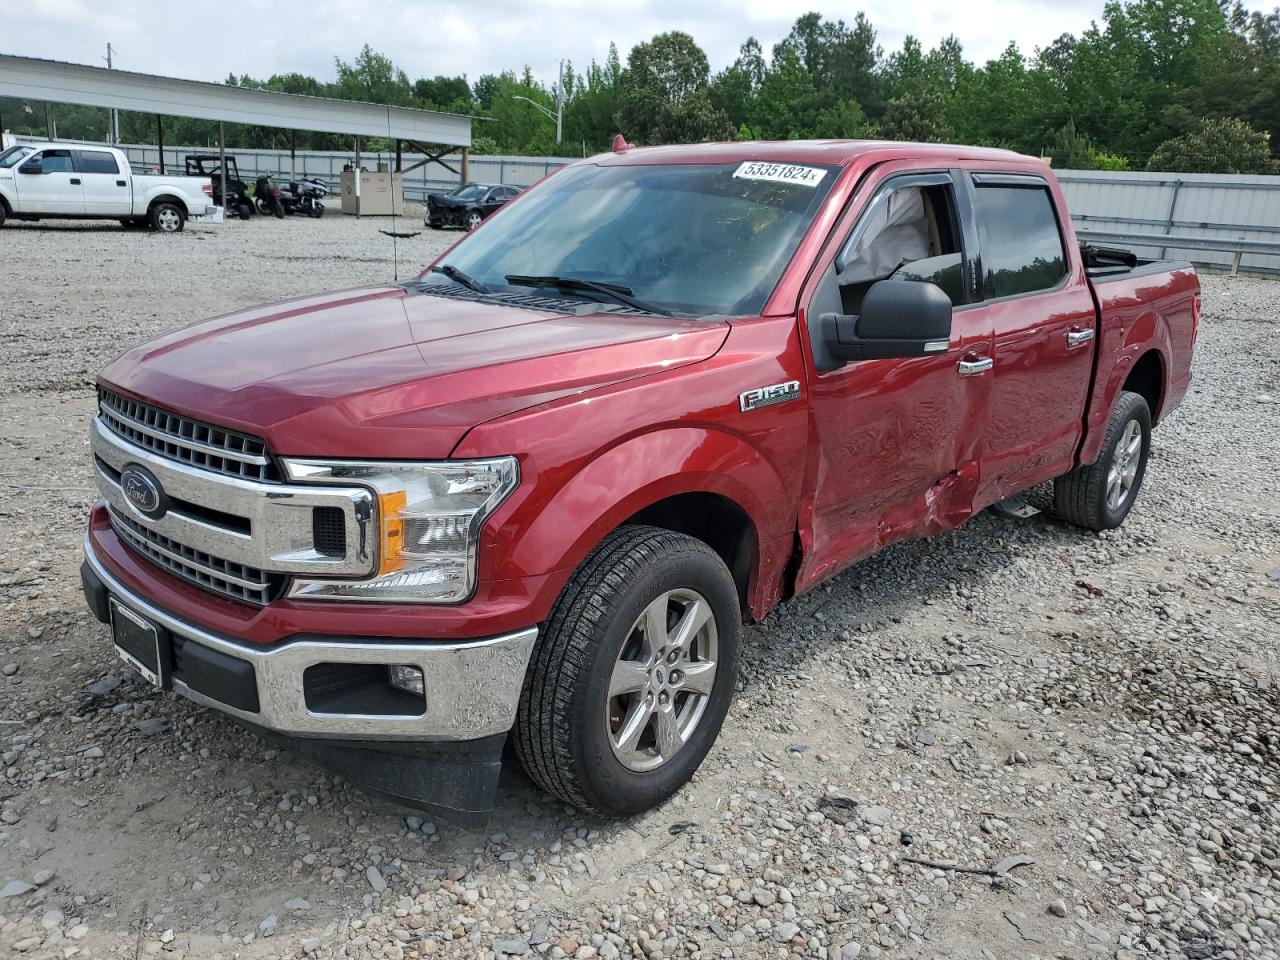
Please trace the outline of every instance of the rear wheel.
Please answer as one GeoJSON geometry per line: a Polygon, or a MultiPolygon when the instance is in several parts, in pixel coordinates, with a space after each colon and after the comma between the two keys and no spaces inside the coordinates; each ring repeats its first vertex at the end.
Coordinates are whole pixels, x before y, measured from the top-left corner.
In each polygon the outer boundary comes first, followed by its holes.
{"type": "Polygon", "coordinates": [[[561,594],[535,650],[526,678],[514,731],[515,748],[525,770],[543,789],[586,811],[608,816],[630,816],[664,802],[691,778],[716,739],[734,692],[742,618],[736,586],[722,559],[706,544],[689,536],[647,526],[627,526],[610,535],[582,564],[561,594]]]}
{"type": "Polygon", "coordinates": [[[250,219],[254,212],[251,204],[247,200],[243,200],[238,203],[236,208],[240,219],[246,221],[250,219]]]}
{"type": "Polygon", "coordinates": [[[1096,531],[1118,527],[1124,521],[1132,507],[1143,481],[1150,451],[1152,424],[1150,409],[1142,395],[1126,391],[1119,395],[1113,408],[1100,454],[1095,463],[1081,467],[1055,480],[1054,489],[1055,513],[1072,524],[1096,531]]]}
{"type": "Polygon", "coordinates": [[[2,199],[0,199],[0,227],[3,227],[7,218],[8,210],[7,203],[2,199]]]}
{"type": "Polygon", "coordinates": [[[152,228],[158,232],[167,233],[181,232],[184,228],[186,217],[185,213],[180,206],[171,202],[163,201],[154,205],[150,210],[149,217],[152,228]]]}

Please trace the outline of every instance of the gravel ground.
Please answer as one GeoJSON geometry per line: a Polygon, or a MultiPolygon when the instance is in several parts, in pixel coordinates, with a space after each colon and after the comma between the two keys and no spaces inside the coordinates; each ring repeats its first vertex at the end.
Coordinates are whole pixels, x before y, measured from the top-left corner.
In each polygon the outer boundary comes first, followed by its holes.
{"type": "MultiPolygon", "coordinates": [[[[1089,535],[1042,516],[1020,522],[986,514],[954,533],[889,550],[750,628],[741,689],[719,742],[693,783],[665,807],[625,823],[588,820],[548,799],[512,770],[487,833],[404,815],[210,713],[136,683],[113,660],[104,630],[84,611],[76,576],[83,519],[93,500],[85,436],[95,370],[129,343],[187,321],[277,297],[389,278],[391,249],[377,222],[333,216],[322,221],[254,221],[160,237],[103,226],[16,225],[1,232],[3,364],[0,373],[0,791],[0,956],[197,958],[502,956],[659,957],[1280,957],[1280,886],[1280,499],[1280,283],[1208,277],[1196,384],[1182,409],[1159,428],[1145,489],[1125,528],[1089,535]]],[[[401,262],[413,268],[454,237],[428,233],[400,243],[401,262]]]]}

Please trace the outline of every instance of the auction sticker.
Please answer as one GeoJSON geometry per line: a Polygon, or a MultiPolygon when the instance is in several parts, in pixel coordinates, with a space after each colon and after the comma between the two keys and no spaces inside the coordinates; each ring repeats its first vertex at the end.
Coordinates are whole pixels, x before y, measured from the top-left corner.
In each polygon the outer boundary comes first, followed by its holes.
{"type": "Polygon", "coordinates": [[[732,175],[736,178],[793,184],[812,188],[817,186],[828,172],[821,168],[756,161],[748,161],[741,164],[732,175]]]}

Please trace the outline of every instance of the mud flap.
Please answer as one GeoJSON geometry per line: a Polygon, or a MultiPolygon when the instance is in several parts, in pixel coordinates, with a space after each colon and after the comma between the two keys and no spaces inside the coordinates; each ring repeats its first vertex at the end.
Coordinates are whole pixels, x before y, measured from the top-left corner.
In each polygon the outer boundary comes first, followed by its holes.
{"type": "Polygon", "coordinates": [[[266,739],[273,740],[335,772],[361,790],[411,809],[439,814],[458,826],[470,829],[485,826],[492,811],[501,769],[501,758],[507,735],[503,733],[471,741],[368,741],[286,737],[241,721],[236,721],[266,739]]]}

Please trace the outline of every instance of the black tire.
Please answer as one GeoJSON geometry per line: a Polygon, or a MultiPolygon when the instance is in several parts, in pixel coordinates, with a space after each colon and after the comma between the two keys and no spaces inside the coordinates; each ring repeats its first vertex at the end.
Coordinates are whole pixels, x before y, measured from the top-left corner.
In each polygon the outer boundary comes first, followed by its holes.
{"type": "Polygon", "coordinates": [[[284,219],[286,214],[286,210],[282,201],[278,199],[273,199],[272,204],[274,214],[277,219],[284,219]]]}
{"type": "Polygon", "coordinates": [[[244,221],[248,221],[253,216],[253,206],[247,201],[241,201],[236,207],[239,218],[244,221]]]}
{"type": "Polygon", "coordinates": [[[311,211],[311,216],[316,219],[320,219],[323,217],[325,210],[324,204],[316,200],[311,211]]]}
{"type": "Polygon", "coordinates": [[[8,213],[8,207],[6,202],[2,199],[0,199],[0,227],[3,227],[6,221],[8,213]]]}
{"type": "Polygon", "coordinates": [[[1054,504],[1057,515],[1071,524],[1096,531],[1116,528],[1122,524],[1132,508],[1144,478],[1151,447],[1152,419],[1146,400],[1139,394],[1123,390],[1117,398],[1107,425],[1107,430],[1098,459],[1093,464],[1080,467],[1054,481],[1054,504]],[[1137,423],[1141,444],[1135,469],[1128,490],[1121,489],[1119,499],[1108,497],[1110,473],[1116,464],[1117,451],[1129,425],[1137,423]]]}
{"type": "Polygon", "coordinates": [[[473,210],[467,212],[463,219],[463,228],[469,231],[476,229],[483,221],[483,217],[479,210],[473,210]]]}
{"type": "Polygon", "coordinates": [[[269,215],[273,212],[272,206],[264,197],[256,197],[255,202],[256,208],[259,213],[264,216],[269,215]]]}
{"type": "MultiPolygon", "coordinates": [[[[530,660],[513,732],[514,748],[525,771],[547,792],[589,813],[614,817],[635,815],[668,799],[690,779],[716,740],[734,692],[742,626],[741,608],[735,583],[722,559],[708,545],[692,537],[662,529],[639,525],[623,527],[608,536],[579,567],[557,600],[530,660]],[[710,605],[716,636],[714,679],[702,712],[681,748],[654,768],[641,772],[625,767],[615,753],[608,726],[610,677],[625,645],[633,642],[633,626],[650,603],[670,590],[696,591],[710,605]]],[[[668,665],[671,682],[677,679],[668,665]]]]}
{"type": "Polygon", "coordinates": [[[180,232],[184,229],[186,218],[186,213],[178,204],[168,201],[162,201],[154,204],[149,211],[148,219],[153,230],[164,233],[175,233],[180,232]]]}

